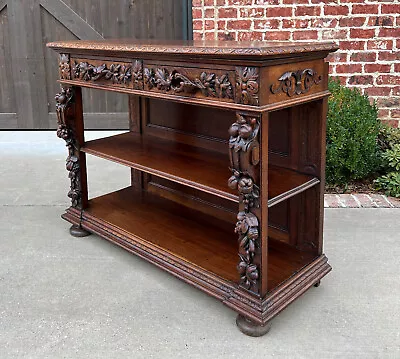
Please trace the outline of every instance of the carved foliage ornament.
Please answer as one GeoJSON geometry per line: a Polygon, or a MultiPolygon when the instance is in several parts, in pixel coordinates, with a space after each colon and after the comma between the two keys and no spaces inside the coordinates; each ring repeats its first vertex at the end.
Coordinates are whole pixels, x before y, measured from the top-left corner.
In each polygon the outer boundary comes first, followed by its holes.
{"type": "Polygon", "coordinates": [[[109,80],[113,83],[120,84],[127,84],[131,81],[132,75],[132,70],[131,66],[123,64],[114,63],[110,65],[105,64],[105,63],[99,66],[92,65],[87,62],[80,62],[74,61],[73,69],[73,77],[85,81],[97,81],[101,79],[109,80]]]}
{"type": "Polygon", "coordinates": [[[254,258],[256,251],[259,246],[259,220],[254,212],[259,206],[259,198],[260,192],[254,178],[254,167],[259,164],[259,145],[258,141],[259,123],[258,118],[245,116],[239,114],[235,123],[231,125],[229,132],[230,136],[229,145],[232,175],[228,181],[228,186],[233,189],[237,189],[239,193],[239,206],[240,210],[237,216],[237,220],[235,231],[239,236],[238,240],[239,244],[239,263],[237,267],[240,277],[240,283],[244,288],[256,291],[258,286],[259,270],[257,266],[254,262],[254,258]]]}
{"type": "Polygon", "coordinates": [[[319,84],[322,80],[322,76],[317,74],[314,70],[310,69],[303,69],[305,70],[292,71],[286,72],[278,79],[279,83],[271,85],[270,89],[273,94],[276,94],[282,92],[286,93],[290,97],[294,95],[300,95],[308,92],[314,84],[319,84]]]}
{"type": "Polygon", "coordinates": [[[258,68],[254,67],[236,67],[236,84],[237,102],[248,105],[259,105],[259,72],[258,68]]]}
{"type": "Polygon", "coordinates": [[[161,91],[179,93],[194,93],[199,90],[205,97],[211,97],[233,99],[233,90],[227,74],[219,76],[214,73],[210,73],[202,72],[199,77],[192,80],[175,70],[171,71],[171,72],[164,68],[158,68],[154,69],[150,68],[144,68],[144,81],[148,90],[155,88],[161,91]]]}
{"type": "Polygon", "coordinates": [[[61,79],[70,80],[71,78],[70,60],[70,56],[67,54],[60,54],[59,61],[59,69],[60,77],[61,79]]]}
{"type": "Polygon", "coordinates": [[[143,64],[141,60],[136,60],[133,62],[132,71],[132,75],[133,87],[134,89],[143,90],[143,64]]]}
{"type": "Polygon", "coordinates": [[[80,175],[79,152],[78,146],[73,131],[68,122],[68,117],[71,115],[73,99],[73,91],[71,87],[62,88],[61,92],[55,96],[56,104],[56,109],[58,125],[57,132],[58,137],[65,140],[68,151],[68,156],[66,160],[66,168],[69,174],[68,176],[71,182],[70,187],[70,191],[68,192],[68,196],[71,200],[72,207],[81,207],[81,182],[80,175]]]}

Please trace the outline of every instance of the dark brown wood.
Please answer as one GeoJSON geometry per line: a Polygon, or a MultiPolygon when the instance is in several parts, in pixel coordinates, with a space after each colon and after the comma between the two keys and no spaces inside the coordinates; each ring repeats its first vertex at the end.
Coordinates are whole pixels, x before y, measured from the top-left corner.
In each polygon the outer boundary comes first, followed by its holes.
{"type": "Polygon", "coordinates": [[[91,233],[82,228],[80,225],[72,225],[70,228],[70,234],[75,237],[85,237],[91,234],[91,233]]]}
{"type": "MultiPolygon", "coordinates": [[[[81,150],[86,153],[107,159],[130,167],[148,173],[207,192],[232,201],[238,202],[239,198],[235,189],[227,186],[229,175],[229,161],[228,156],[201,148],[157,138],[143,137],[133,132],[122,134],[86,142],[81,150]]],[[[314,177],[274,166],[268,170],[268,206],[271,206],[299,193],[319,183],[319,180],[314,177]]]]}
{"type": "Polygon", "coordinates": [[[80,150],[84,142],[84,133],[82,99],[80,88],[66,87],[62,87],[60,93],[55,96],[57,105],[56,107],[58,124],[57,131],[57,136],[65,141],[68,149],[68,156],[66,160],[66,167],[71,184],[68,196],[71,200],[72,207],[82,210],[87,207],[88,198],[87,189],[86,161],[85,153],[80,150]]]}
{"type": "Polygon", "coordinates": [[[182,96],[187,96],[209,98],[207,97],[215,98],[221,101],[233,102],[234,98],[233,87],[232,82],[233,74],[222,70],[216,70],[201,69],[186,67],[171,67],[159,66],[146,63],[144,69],[144,89],[148,91],[154,91],[164,93],[169,93],[178,94],[182,96]]]}
{"type": "MultiPolygon", "coordinates": [[[[136,96],[129,96],[129,128],[130,132],[135,133],[142,133],[141,122],[141,101],[140,97],[136,96]]],[[[143,172],[135,169],[131,168],[131,185],[139,189],[142,188],[143,180],[143,172]]]]}
{"type": "Polygon", "coordinates": [[[60,54],[59,75],[64,87],[57,99],[58,135],[66,140],[69,151],[67,167],[70,174],[72,205],[62,217],[77,227],[72,234],[95,233],[140,256],[218,299],[239,313],[237,325],[246,335],[261,336],[269,330],[271,319],[329,272],[331,268],[322,252],[325,128],[328,68],[323,59],[334,47],[330,44],[285,45],[268,43],[252,44],[192,42],[171,43],[139,42],[133,43],[111,40],[102,42],[68,42],[51,44],[60,54]],[[73,85],[129,94],[129,132],[84,143],[80,88],[73,85]],[[132,168],[131,187],[88,200],[84,168],[85,154],[101,157],[132,168]]]}
{"type": "MultiPolygon", "coordinates": [[[[237,271],[238,257],[237,236],[232,229],[235,222],[220,221],[216,222],[214,217],[183,205],[145,192],[139,192],[132,187],[89,200],[89,205],[83,215],[83,221],[88,216],[131,234],[127,240],[133,243],[140,241],[155,245],[160,248],[202,268],[224,279],[235,283],[239,281],[237,271]]],[[[313,260],[316,257],[289,247],[283,247],[280,243],[270,242],[270,249],[274,254],[269,263],[271,275],[268,279],[269,291],[273,289],[313,260]]]]}
{"type": "Polygon", "coordinates": [[[271,328],[271,324],[269,323],[264,324],[266,325],[260,325],[254,322],[239,314],[236,319],[236,323],[239,329],[245,334],[249,336],[255,337],[259,337],[264,335],[268,333],[271,328]]]}

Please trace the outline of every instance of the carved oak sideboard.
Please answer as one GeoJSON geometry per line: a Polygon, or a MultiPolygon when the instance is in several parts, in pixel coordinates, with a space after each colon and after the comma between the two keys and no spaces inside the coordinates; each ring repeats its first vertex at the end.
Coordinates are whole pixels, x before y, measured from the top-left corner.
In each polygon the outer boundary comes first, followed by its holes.
{"type": "Polygon", "coordinates": [[[56,98],[58,125],[57,135],[66,141],[68,152],[66,166],[71,183],[68,195],[72,204],[61,217],[72,223],[71,235],[82,236],[94,233],[130,251],[212,296],[239,313],[236,322],[243,333],[259,337],[268,331],[271,319],[328,273],[331,269],[323,252],[323,207],[325,135],[328,65],[323,59],[336,48],[333,43],[203,42],[143,42],[132,40],[54,42],[47,45],[59,52],[59,81],[62,87],[56,98]],[[117,92],[129,97],[129,132],[85,142],[81,87],[117,92]],[[88,153],[131,168],[131,186],[96,198],[88,198],[87,173],[85,158],[88,153]]]}

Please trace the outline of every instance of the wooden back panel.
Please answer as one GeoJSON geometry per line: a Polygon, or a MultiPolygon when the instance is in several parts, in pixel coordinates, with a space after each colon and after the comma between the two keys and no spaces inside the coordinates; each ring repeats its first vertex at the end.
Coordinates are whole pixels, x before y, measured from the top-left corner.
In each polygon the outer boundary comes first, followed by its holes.
{"type": "Polygon", "coordinates": [[[321,122],[322,100],[312,102],[303,104],[293,107],[271,112],[269,116],[269,164],[292,169],[299,172],[312,175],[321,178],[321,159],[319,153],[319,149],[321,145],[321,122]]]}
{"type": "MultiPolygon", "coordinates": [[[[169,139],[178,142],[192,145],[196,147],[209,149],[226,154],[226,180],[230,177],[228,150],[228,129],[235,120],[234,112],[190,105],[155,99],[141,99],[141,127],[143,136],[149,136],[169,139]]],[[[185,186],[155,176],[144,175],[144,188],[152,192],[208,214],[218,215],[218,219],[235,223],[238,204],[185,186]],[[221,219],[220,211],[214,210],[220,208],[227,209],[221,219]]]]}
{"type": "MultiPolygon", "coordinates": [[[[162,100],[141,98],[137,110],[131,112],[140,118],[140,124],[136,125],[143,135],[148,137],[170,139],[171,143],[178,142],[201,148],[205,148],[226,154],[226,175],[227,181],[230,176],[228,152],[228,129],[235,120],[235,112],[166,101],[162,100]]],[[[271,165],[292,169],[299,172],[313,175],[321,177],[321,162],[319,156],[315,156],[315,150],[319,145],[322,136],[316,131],[320,126],[320,114],[322,102],[319,101],[300,105],[292,108],[287,108],[272,112],[269,117],[269,160],[271,165]]],[[[269,209],[268,234],[270,238],[283,242],[304,250],[314,252],[317,244],[310,242],[310,238],[317,238],[313,232],[318,228],[306,218],[318,219],[318,214],[306,205],[308,197],[318,197],[318,191],[314,188],[269,209]],[[309,226],[303,227],[308,222],[309,226]]],[[[238,204],[159,177],[142,173],[141,177],[143,189],[191,208],[216,217],[215,226],[221,221],[235,223],[238,204]],[[220,212],[221,207],[226,211],[220,212]]]]}

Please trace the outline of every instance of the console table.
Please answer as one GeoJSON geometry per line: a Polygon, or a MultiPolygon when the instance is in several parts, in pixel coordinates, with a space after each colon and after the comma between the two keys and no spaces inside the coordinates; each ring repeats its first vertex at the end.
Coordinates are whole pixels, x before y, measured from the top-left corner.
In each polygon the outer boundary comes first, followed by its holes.
{"type": "Polygon", "coordinates": [[[126,40],[106,40],[102,41],[70,41],[54,42],[47,45],[59,53],[59,79],[62,91],[55,97],[58,122],[57,136],[66,141],[68,152],[66,167],[71,184],[68,194],[72,204],[61,217],[73,224],[70,231],[73,236],[83,236],[94,233],[143,258],[221,301],[239,314],[236,322],[241,331],[251,336],[261,336],[269,330],[271,319],[328,273],[331,269],[323,252],[323,206],[324,176],[328,65],[323,59],[337,47],[332,43],[210,42],[165,42],[126,40]],[[81,87],[117,92],[129,96],[129,132],[91,141],[85,141],[81,87]],[[131,186],[96,198],[88,198],[85,154],[97,156],[131,168],[131,186]]]}

